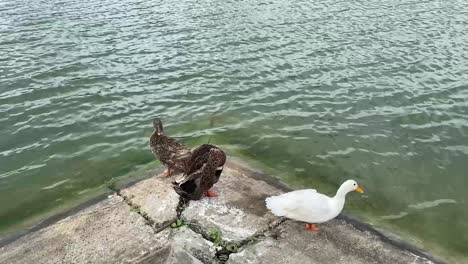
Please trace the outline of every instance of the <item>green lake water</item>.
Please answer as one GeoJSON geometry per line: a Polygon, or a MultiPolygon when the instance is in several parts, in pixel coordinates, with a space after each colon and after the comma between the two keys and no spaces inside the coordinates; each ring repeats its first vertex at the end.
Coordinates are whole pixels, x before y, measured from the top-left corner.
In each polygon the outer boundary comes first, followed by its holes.
{"type": "Polygon", "coordinates": [[[353,178],[364,187],[365,195],[350,194],[345,208],[346,212],[378,227],[389,230],[453,263],[468,261],[468,42],[468,1],[394,1],[268,0],[237,1],[101,0],[2,0],[0,4],[0,232],[6,235],[45,216],[98,193],[109,179],[137,171],[154,160],[148,146],[148,138],[152,131],[151,119],[157,116],[163,119],[169,133],[190,146],[210,141],[222,145],[230,154],[249,159],[295,188],[313,187],[331,195],[345,179],[353,178]]]}

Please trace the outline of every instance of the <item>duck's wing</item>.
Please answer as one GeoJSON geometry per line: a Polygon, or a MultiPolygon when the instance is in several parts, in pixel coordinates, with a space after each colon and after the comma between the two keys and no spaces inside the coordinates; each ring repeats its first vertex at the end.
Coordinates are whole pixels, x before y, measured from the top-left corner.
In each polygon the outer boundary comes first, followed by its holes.
{"type": "Polygon", "coordinates": [[[180,152],[184,150],[190,150],[186,146],[178,142],[174,139],[164,134],[156,134],[156,133],[151,136],[150,141],[150,145],[151,147],[158,155],[165,154],[168,158],[172,155],[180,152]]]}
{"type": "Polygon", "coordinates": [[[165,137],[161,144],[159,154],[160,152],[159,158],[163,164],[176,168],[178,171],[183,172],[185,171],[186,163],[190,156],[191,155],[190,150],[188,147],[178,142],[172,138],[164,136],[165,137]]]}
{"type": "Polygon", "coordinates": [[[204,192],[208,191],[217,181],[220,175],[217,172],[219,165],[225,158],[224,152],[217,148],[211,148],[208,153],[208,157],[206,162],[202,163],[201,167],[190,174],[183,174],[185,175],[183,179],[177,182],[174,182],[174,188],[179,195],[186,197],[193,200],[197,200],[201,198],[204,192]]]}
{"type": "Polygon", "coordinates": [[[170,158],[175,161],[182,161],[191,158],[192,154],[188,148],[181,148],[171,153],[170,158]]]}
{"type": "Polygon", "coordinates": [[[200,170],[188,175],[186,174],[184,174],[183,178],[177,181],[176,179],[175,184],[182,185],[190,181],[194,181],[198,179],[203,175],[201,170],[200,170]]]}
{"type": "Polygon", "coordinates": [[[276,215],[281,216],[286,216],[295,219],[305,219],[313,215],[322,215],[327,214],[330,209],[328,205],[329,205],[329,197],[319,193],[313,189],[308,189],[304,190],[301,190],[290,192],[276,196],[270,197],[266,199],[267,208],[271,211],[276,215]]]}
{"type": "Polygon", "coordinates": [[[224,151],[221,149],[217,147],[216,148],[216,162],[215,164],[217,167],[215,171],[214,183],[217,183],[223,171],[225,163],[226,163],[227,157],[224,151]]]}
{"type": "Polygon", "coordinates": [[[203,166],[203,177],[201,181],[201,187],[204,191],[208,191],[219,179],[222,172],[226,157],[225,153],[221,149],[217,148],[211,148],[208,154],[208,159],[203,166]]]}
{"type": "Polygon", "coordinates": [[[169,137],[167,137],[166,145],[172,154],[182,152],[189,152],[190,150],[188,147],[179,142],[173,138],[169,137]]]}
{"type": "Polygon", "coordinates": [[[224,152],[217,147],[213,145],[209,144],[203,144],[194,149],[190,150],[191,155],[190,159],[187,165],[186,174],[190,174],[200,169],[207,163],[209,159],[210,151],[213,149],[217,149],[221,151],[224,155],[224,162],[222,162],[223,166],[225,161],[225,156],[224,152]]]}
{"type": "Polygon", "coordinates": [[[203,175],[203,170],[207,170],[204,166],[207,160],[199,152],[195,151],[188,151],[181,153],[175,153],[172,157],[173,160],[180,161],[187,159],[189,159],[188,163],[186,164],[186,168],[184,173],[184,177],[179,181],[175,182],[179,184],[183,184],[189,181],[192,181],[199,178],[203,175]]]}

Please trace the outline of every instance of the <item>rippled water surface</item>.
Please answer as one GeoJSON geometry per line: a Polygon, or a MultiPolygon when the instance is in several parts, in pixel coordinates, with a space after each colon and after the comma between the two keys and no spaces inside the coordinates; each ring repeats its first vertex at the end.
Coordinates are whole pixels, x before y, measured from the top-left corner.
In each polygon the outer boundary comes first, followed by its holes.
{"type": "Polygon", "coordinates": [[[366,196],[349,195],[346,211],[373,224],[390,229],[446,258],[466,255],[468,250],[468,174],[468,1],[393,1],[314,1],[255,0],[251,1],[95,0],[2,0],[0,6],[0,228],[5,232],[17,224],[80,198],[113,177],[118,177],[154,160],[147,146],[147,139],[152,130],[150,120],[157,115],[165,121],[168,132],[189,145],[209,141],[223,145],[230,153],[255,160],[270,168],[270,172],[297,188],[314,187],[331,194],[346,178],[355,178],[366,190],[366,196]]]}

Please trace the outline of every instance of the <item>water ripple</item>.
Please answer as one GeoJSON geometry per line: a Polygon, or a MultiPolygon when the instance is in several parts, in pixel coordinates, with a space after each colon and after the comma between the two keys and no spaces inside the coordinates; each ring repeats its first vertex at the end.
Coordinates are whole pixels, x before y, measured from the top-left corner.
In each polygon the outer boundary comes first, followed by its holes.
{"type": "MultiPolygon", "coordinates": [[[[145,0],[101,1],[83,0],[19,1],[5,0],[0,2],[0,169],[0,200],[7,199],[12,203],[0,208],[0,219],[28,208],[37,208],[30,201],[40,201],[44,208],[54,206],[56,200],[99,186],[107,180],[153,159],[146,143],[152,129],[150,120],[157,116],[164,119],[168,131],[186,142],[205,142],[210,138],[234,152],[250,155],[288,174],[285,180],[306,185],[322,181],[337,184],[347,175],[359,175],[359,181],[377,191],[369,194],[373,208],[388,208],[388,218],[405,220],[405,214],[393,214],[419,201],[433,201],[435,197],[453,197],[457,201],[465,200],[468,123],[468,38],[466,32],[468,17],[466,1],[327,1],[193,1],[145,0]]],[[[448,240],[441,231],[426,239],[457,249],[468,243],[468,237],[448,240]]],[[[416,219],[426,228],[434,229],[443,215],[434,213],[434,219],[416,219]]],[[[468,233],[467,225],[450,223],[456,234],[468,233]]],[[[466,209],[456,216],[468,223],[466,209]]]]}

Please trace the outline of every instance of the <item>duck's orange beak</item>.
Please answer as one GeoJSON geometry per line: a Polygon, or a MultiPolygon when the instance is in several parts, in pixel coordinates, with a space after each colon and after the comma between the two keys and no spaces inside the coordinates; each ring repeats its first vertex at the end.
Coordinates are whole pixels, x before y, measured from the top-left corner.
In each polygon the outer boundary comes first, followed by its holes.
{"type": "Polygon", "coordinates": [[[358,186],[355,191],[360,193],[364,193],[363,189],[362,188],[358,186]]]}

